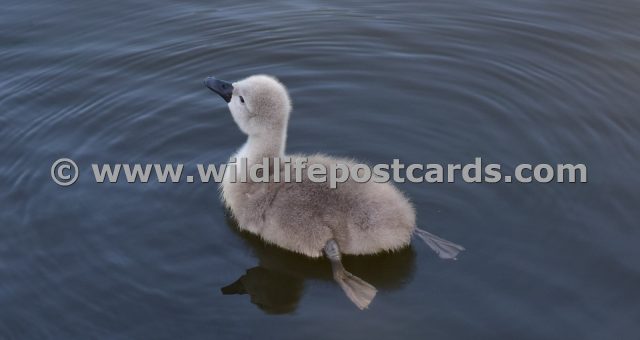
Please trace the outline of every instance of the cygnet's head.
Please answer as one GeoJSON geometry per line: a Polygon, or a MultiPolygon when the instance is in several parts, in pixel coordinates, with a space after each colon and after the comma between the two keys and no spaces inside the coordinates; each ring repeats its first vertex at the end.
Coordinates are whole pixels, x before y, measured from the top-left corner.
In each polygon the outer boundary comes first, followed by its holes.
{"type": "Polygon", "coordinates": [[[241,130],[248,135],[259,135],[267,133],[281,133],[286,127],[291,109],[291,103],[286,89],[275,77],[264,75],[255,75],[233,83],[210,77],[206,78],[204,82],[207,87],[219,95],[227,102],[234,120],[241,130]]]}

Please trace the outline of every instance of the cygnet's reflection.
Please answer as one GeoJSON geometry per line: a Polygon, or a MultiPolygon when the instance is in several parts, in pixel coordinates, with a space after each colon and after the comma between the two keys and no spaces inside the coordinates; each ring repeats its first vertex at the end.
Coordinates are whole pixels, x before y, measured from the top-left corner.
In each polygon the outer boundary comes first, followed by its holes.
{"type": "Polygon", "coordinates": [[[241,294],[250,294],[251,302],[267,313],[272,314],[278,314],[289,313],[295,310],[303,290],[303,279],[291,276],[275,271],[270,270],[260,266],[256,266],[247,270],[246,273],[233,283],[220,289],[224,295],[241,294]]]}
{"type": "MultiPolygon", "coordinates": [[[[239,231],[235,224],[235,220],[227,215],[227,222],[232,228],[247,244],[253,251],[259,261],[259,265],[249,269],[239,278],[232,283],[220,289],[224,295],[246,294],[250,296],[251,302],[267,313],[272,314],[289,313],[295,311],[304,289],[304,279],[315,279],[333,281],[331,266],[326,258],[315,259],[293,253],[278,247],[267,244],[254,235],[239,231]]],[[[344,256],[343,261],[352,273],[372,284],[380,290],[391,290],[398,289],[411,278],[415,263],[415,252],[410,246],[396,252],[365,256],[344,256]]],[[[336,294],[343,295],[340,289],[336,284],[336,294]]]]}

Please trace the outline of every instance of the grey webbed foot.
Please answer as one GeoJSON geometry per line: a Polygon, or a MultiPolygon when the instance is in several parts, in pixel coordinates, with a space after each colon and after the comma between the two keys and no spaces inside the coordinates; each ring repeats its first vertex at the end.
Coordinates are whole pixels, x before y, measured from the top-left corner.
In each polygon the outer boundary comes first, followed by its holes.
{"type": "Polygon", "coordinates": [[[452,242],[441,238],[422,229],[416,227],[415,231],[417,236],[421,238],[433,251],[437,253],[440,258],[445,259],[456,259],[456,257],[460,252],[466,249],[462,246],[452,242]]]}
{"type": "Polygon", "coordinates": [[[342,264],[340,251],[336,241],[332,239],[327,242],[324,248],[325,255],[329,258],[332,268],[334,280],[339,284],[349,299],[360,309],[366,309],[374,298],[377,292],[376,288],[358,277],[345,270],[342,264]]]}

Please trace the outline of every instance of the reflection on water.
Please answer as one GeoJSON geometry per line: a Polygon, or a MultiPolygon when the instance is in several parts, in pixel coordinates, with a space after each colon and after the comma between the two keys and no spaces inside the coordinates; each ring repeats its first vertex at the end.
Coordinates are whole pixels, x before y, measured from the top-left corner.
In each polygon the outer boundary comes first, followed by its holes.
{"type": "Polygon", "coordinates": [[[221,288],[221,292],[225,295],[240,294],[247,294],[251,297],[251,302],[267,313],[274,314],[290,313],[294,311],[302,294],[304,286],[304,280],[300,278],[292,276],[276,271],[270,270],[259,266],[248,269],[244,275],[230,285],[221,288]]]}
{"type": "MultiPolygon", "coordinates": [[[[255,305],[266,312],[276,314],[294,312],[298,305],[298,300],[302,297],[305,280],[320,280],[334,282],[329,261],[325,258],[314,259],[303,256],[266,243],[256,236],[247,232],[240,231],[237,227],[236,221],[227,213],[227,223],[246,243],[258,260],[259,265],[249,269],[238,279],[232,283],[221,288],[222,293],[226,295],[239,294],[248,294],[255,305]]],[[[370,256],[343,256],[343,263],[350,272],[373,285],[379,290],[388,291],[399,289],[411,279],[415,264],[415,253],[412,247],[406,247],[398,251],[370,256]]],[[[339,296],[343,294],[339,287],[336,283],[334,292],[339,296]]]]}

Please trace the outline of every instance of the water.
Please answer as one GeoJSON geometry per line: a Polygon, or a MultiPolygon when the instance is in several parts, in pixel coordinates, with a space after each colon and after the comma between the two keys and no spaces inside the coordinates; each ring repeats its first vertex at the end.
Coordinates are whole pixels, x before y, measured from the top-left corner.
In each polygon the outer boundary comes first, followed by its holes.
{"type": "Polygon", "coordinates": [[[392,3],[388,1],[220,2],[198,1],[3,1],[0,17],[0,186],[0,339],[177,338],[396,338],[631,339],[637,337],[640,318],[639,181],[640,5],[637,1],[441,1],[392,3]],[[288,87],[294,102],[288,142],[288,152],[321,152],[379,163],[399,158],[408,163],[470,163],[477,155],[508,170],[520,163],[585,163],[588,167],[588,184],[400,184],[415,204],[420,225],[469,249],[457,262],[441,261],[420,242],[395,255],[347,258],[347,267],[381,289],[370,309],[360,313],[331,280],[328,264],[289,254],[236,231],[220,205],[215,184],[96,184],[91,177],[90,163],[222,163],[244,140],[221,101],[201,85],[207,74],[233,80],[257,73],[276,74],[288,87]],[[79,182],[65,189],[54,184],[48,175],[51,163],[62,156],[75,159],[81,170],[79,182]],[[220,290],[242,276],[252,295],[223,295],[220,290]]]}

